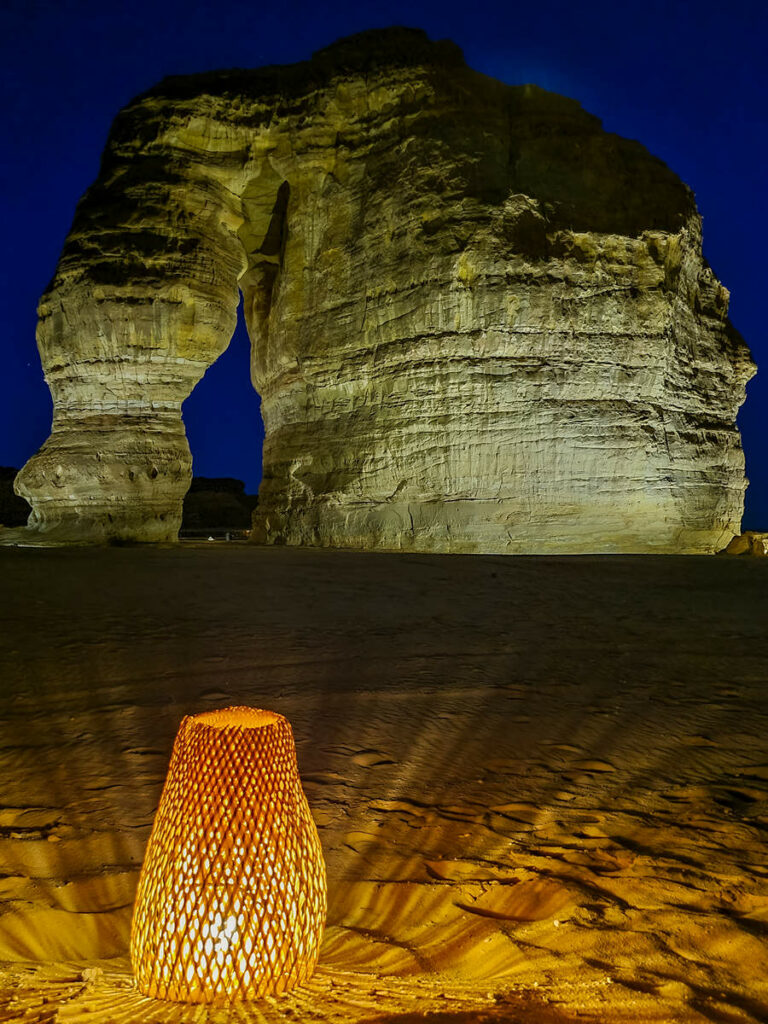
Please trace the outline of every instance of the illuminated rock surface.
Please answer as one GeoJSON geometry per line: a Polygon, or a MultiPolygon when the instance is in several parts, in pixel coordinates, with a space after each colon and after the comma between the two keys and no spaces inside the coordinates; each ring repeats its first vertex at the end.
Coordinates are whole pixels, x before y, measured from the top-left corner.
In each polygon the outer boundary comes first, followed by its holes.
{"type": "Polygon", "coordinates": [[[700,222],[690,189],[638,143],[609,134],[575,102],[531,86],[509,87],[466,68],[458,48],[409,30],[388,30],[341,41],[302,65],[168,79],[126,107],[113,125],[99,178],[81,202],[52,284],[40,302],[39,346],[56,407],[51,438],[18,477],[17,490],[32,503],[31,533],[51,542],[175,539],[191,462],[180,414],[181,403],[231,340],[240,288],[253,345],[252,374],[265,421],[264,476],[252,538],[264,542],[447,551],[713,551],[739,532],[745,479],[735,416],[754,368],[744,343],[727,321],[728,294],[702,260],[700,222]]]}
{"type": "Polygon", "coordinates": [[[748,555],[756,557],[764,557],[768,556],[768,533],[752,531],[747,531],[745,533],[733,538],[725,550],[725,553],[729,555],[748,555]]]}

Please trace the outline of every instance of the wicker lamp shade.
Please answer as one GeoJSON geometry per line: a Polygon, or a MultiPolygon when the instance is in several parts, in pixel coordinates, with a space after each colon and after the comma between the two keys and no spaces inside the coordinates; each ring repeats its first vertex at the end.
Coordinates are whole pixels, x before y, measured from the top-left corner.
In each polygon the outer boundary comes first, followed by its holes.
{"type": "Polygon", "coordinates": [[[222,1005],[283,992],[310,977],[316,963],[326,915],[326,878],[319,838],[300,782],[291,727],[285,718],[268,710],[234,707],[184,718],[176,737],[167,778],[148,845],[138,887],[131,934],[131,956],[138,989],[146,995],[173,1001],[222,1005]]]}

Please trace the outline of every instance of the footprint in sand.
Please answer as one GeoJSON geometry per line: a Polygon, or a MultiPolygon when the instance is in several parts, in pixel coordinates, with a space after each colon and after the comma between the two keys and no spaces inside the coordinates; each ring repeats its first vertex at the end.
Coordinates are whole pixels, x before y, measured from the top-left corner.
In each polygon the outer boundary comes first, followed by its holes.
{"type": "Polygon", "coordinates": [[[763,791],[748,787],[718,787],[712,791],[712,797],[716,804],[727,809],[738,817],[745,818],[764,818],[768,812],[768,795],[763,791]]]}
{"type": "Polygon", "coordinates": [[[562,920],[570,917],[575,907],[574,900],[566,888],[556,882],[546,879],[537,879],[510,885],[503,883],[489,886],[478,898],[471,902],[456,901],[456,906],[463,910],[482,916],[502,920],[529,922],[545,920],[556,915],[562,920]]]}
{"type": "MultiPolygon", "coordinates": [[[[226,702],[231,703],[233,699],[232,695],[222,690],[215,689],[203,692],[198,695],[198,699],[201,701],[218,703],[222,703],[226,702]]],[[[225,661],[221,658],[209,658],[205,661],[215,662],[225,661]]]]}
{"type": "Polygon", "coordinates": [[[418,801],[405,798],[399,799],[378,799],[370,801],[369,806],[370,811],[397,812],[422,816],[428,811],[433,810],[429,806],[418,801]]]}
{"type": "Polygon", "coordinates": [[[381,843],[380,837],[374,834],[358,830],[353,830],[346,833],[344,837],[344,844],[358,853],[363,853],[373,847],[375,847],[381,843]]]}
{"type": "Polygon", "coordinates": [[[685,745],[695,747],[716,747],[717,745],[714,741],[707,736],[700,734],[691,734],[693,735],[683,736],[680,742],[685,745]]]}
{"type": "Polygon", "coordinates": [[[0,812],[0,829],[16,828],[21,829],[42,829],[56,825],[61,814],[58,809],[49,807],[1,807],[0,812]]]}
{"type": "Polygon", "coordinates": [[[582,759],[574,762],[574,767],[586,772],[605,773],[612,773],[616,771],[616,767],[607,761],[596,759],[582,759]]]}
{"type": "Polygon", "coordinates": [[[331,786],[338,785],[346,786],[350,785],[347,779],[342,775],[336,772],[330,771],[320,772],[302,774],[302,781],[303,785],[331,786]]]}
{"type": "Polygon", "coordinates": [[[380,751],[373,749],[365,749],[357,752],[351,758],[352,762],[357,765],[370,768],[382,767],[395,764],[396,762],[380,751]]]}
{"type": "Polygon", "coordinates": [[[425,860],[424,864],[428,876],[435,880],[453,882],[493,881],[498,882],[515,883],[519,881],[513,870],[499,865],[491,865],[459,860],[425,860]]]}

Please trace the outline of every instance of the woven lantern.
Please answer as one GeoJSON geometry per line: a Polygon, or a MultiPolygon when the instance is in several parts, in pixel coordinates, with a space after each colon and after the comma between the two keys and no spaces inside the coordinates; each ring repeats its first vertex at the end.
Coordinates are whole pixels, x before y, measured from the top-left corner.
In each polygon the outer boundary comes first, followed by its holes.
{"type": "Polygon", "coordinates": [[[131,934],[131,956],[137,985],[142,994],[173,1001],[222,1005],[283,992],[307,979],[315,968],[326,915],[325,869],[318,835],[299,779],[292,730],[287,720],[277,713],[245,707],[233,707],[184,718],[175,741],[168,774],[148,845],[138,887],[131,934]]]}

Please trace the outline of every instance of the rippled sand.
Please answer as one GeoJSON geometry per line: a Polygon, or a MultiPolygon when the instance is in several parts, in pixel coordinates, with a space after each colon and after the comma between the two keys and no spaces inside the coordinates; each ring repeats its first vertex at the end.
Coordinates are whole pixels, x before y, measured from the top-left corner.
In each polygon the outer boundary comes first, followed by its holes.
{"type": "Polygon", "coordinates": [[[168,549],[0,550],[0,772],[0,1020],[94,1022],[280,1021],[564,1024],[577,1021],[765,1022],[768,1009],[768,560],[655,557],[526,558],[376,555],[212,544],[168,549]],[[227,1011],[155,1003],[133,992],[126,953],[133,893],[176,728],[183,714],[238,703],[275,708],[294,723],[302,778],[321,833],[329,869],[329,922],[320,969],[306,990],[227,1011]]]}

